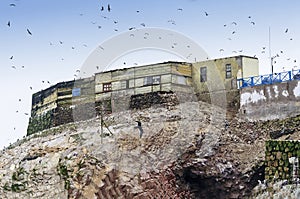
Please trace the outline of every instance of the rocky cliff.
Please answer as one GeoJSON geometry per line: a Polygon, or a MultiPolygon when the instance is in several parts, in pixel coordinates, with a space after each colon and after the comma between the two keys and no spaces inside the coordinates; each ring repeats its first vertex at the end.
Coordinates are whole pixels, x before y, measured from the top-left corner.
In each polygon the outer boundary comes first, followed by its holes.
{"type": "MultiPolygon", "coordinates": [[[[104,120],[105,125],[101,129],[100,118],[95,118],[87,121],[72,123],[52,128],[27,137],[19,141],[0,153],[0,192],[1,198],[111,198],[235,198],[251,197],[253,188],[258,184],[258,180],[264,180],[264,166],[265,140],[270,138],[269,132],[280,128],[281,122],[247,122],[235,117],[227,118],[223,109],[201,102],[190,102],[164,107],[159,105],[141,110],[133,110],[105,115],[104,120]],[[144,133],[140,139],[138,129],[134,128],[137,120],[141,122],[144,133]]],[[[294,125],[295,133],[299,132],[298,125],[294,125]]]]}

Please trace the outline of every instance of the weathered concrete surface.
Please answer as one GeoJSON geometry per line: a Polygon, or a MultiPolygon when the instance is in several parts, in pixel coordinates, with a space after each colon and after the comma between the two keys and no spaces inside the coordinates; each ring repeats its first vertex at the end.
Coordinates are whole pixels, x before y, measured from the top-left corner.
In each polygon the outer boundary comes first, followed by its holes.
{"type": "Polygon", "coordinates": [[[252,121],[256,120],[265,120],[280,119],[300,114],[300,102],[299,104],[300,96],[300,81],[294,81],[286,82],[269,85],[264,85],[246,88],[242,88],[240,92],[241,93],[240,100],[240,115],[252,121]]]}
{"type": "Polygon", "coordinates": [[[190,102],[174,106],[149,108],[141,110],[129,110],[124,112],[109,114],[104,120],[113,136],[108,136],[109,132],[105,127],[101,137],[100,119],[96,118],[83,122],[72,123],[53,128],[31,136],[17,143],[12,147],[0,153],[0,194],[2,198],[125,198],[243,198],[250,195],[252,190],[258,183],[258,179],[263,180],[264,144],[271,130],[278,130],[268,123],[245,122],[237,118],[232,118],[225,122],[226,114],[223,109],[201,102],[190,102]],[[143,136],[140,140],[138,130],[134,128],[137,120],[141,121],[144,132],[143,136]]]}

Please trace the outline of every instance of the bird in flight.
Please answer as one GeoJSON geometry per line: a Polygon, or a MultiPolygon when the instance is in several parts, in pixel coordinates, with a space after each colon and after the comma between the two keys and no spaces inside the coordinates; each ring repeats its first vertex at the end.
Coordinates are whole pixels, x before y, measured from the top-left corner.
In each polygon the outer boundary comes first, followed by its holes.
{"type": "Polygon", "coordinates": [[[27,28],[27,33],[30,35],[32,35],[31,31],[28,29],[27,28]]]}
{"type": "Polygon", "coordinates": [[[237,23],[236,22],[232,22],[233,25],[237,25],[237,23]]]}
{"type": "Polygon", "coordinates": [[[9,28],[11,24],[9,20],[7,24],[8,26],[9,28]]]}
{"type": "Polygon", "coordinates": [[[101,11],[104,11],[104,7],[102,5],[101,7],[101,11]]]}
{"type": "Polygon", "coordinates": [[[179,11],[183,11],[183,9],[181,8],[176,9],[179,11]]]}
{"type": "Polygon", "coordinates": [[[15,7],[17,5],[13,3],[10,4],[11,7],[15,7]]]}
{"type": "Polygon", "coordinates": [[[205,16],[208,16],[209,15],[206,11],[205,14],[205,16]]]}
{"type": "Polygon", "coordinates": [[[144,133],[142,128],[141,123],[140,121],[135,121],[137,122],[137,126],[133,127],[139,129],[140,135],[140,139],[142,137],[143,133],[144,133]]]}
{"type": "Polygon", "coordinates": [[[13,57],[13,56],[11,56],[10,58],[12,61],[13,57]]]}
{"type": "Polygon", "coordinates": [[[285,31],[286,34],[288,31],[288,27],[285,31]]]}
{"type": "Polygon", "coordinates": [[[110,13],[111,9],[110,4],[108,4],[108,10],[110,13]]]}
{"type": "Polygon", "coordinates": [[[255,25],[255,22],[252,21],[251,24],[254,25],[255,25]]]}

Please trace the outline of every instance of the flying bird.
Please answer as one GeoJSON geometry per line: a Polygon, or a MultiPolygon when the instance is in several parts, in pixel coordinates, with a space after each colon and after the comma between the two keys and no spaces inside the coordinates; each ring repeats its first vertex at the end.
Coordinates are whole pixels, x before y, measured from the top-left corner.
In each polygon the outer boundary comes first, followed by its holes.
{"type": "Polygon", "coordinates": [[[176,9],[179,11],[183,11],[183,9],[181,8],[176,9]]]}
{"type": "Polygon", "coordinates": [[[208,16],[209,15],[206,11],[205,14],[205,16],[208,16]]]}
{"type": "Polygon", "coordinates": [[[11,24],[9,20],[7,24],[8,26],[9,28],[11,24]]]}
{"type": "Polygon", "coordinates": [[[218,51],[223,52],[224,52],[224,49],[221,49],[218,51]]]}
{"type": "Polygon", "coordinates": [[[13,56],[11,56],[10,58],[12,61],[13,57],[13,56]]]}
{"type": "Polygon", "coordinates": [[[108,10],[110,13],[111,9],[110,4],[108,4],[108,10]]]}
{"type": "Polygon", "coordinates": [[[235,22],[233,22],[230,24],[237,25],[237,23],[235,22]]]}
{"type": "Polygon", "coordinates": [[[101,11],[104,11],[104,6],[101,6],[101,11]]]}
{"type": "Polygon", "coordinates": [[[237,32],[233,31],[232,34],[235,34],[237,32]]]}
{"type": "Polygon", "coordinates": [[[27,28],[27,33],[30,35],[32,35],[31,31],[28,29],[27,28]]]}
{"type": "Polygon", "coordinates": [[[286,34],[288,31],[288,27],[285,31],[286,34]]]}
{"type": "Polygon", "coordinates": [[[14,69],[16,69],[16,67],[14,66],[11,67],[14,69]]]}
{"type": "Polygon", "coordinates": [[[254,25],[255,25],[255,22],[252,21],[251,24],[254,25]]]}
{"type": "Polygon", "coordinates": [[[140,135],[140,139],[142,137],[143,133],[144,133],[142,128],[141,123],[140,121],[135,121],[137,122],[137,126],[133,127],[139,129],[140,135]]]}
{"type": "Polygon", "coordinates": [[[140,25],[144,27],[146,26],[145,23],[141,23],[140,25]]]}
{"type": "Polygon", "coordinates": [[[17,5],[12,3],[10,5],[11,7],[15,7],[17,5]]]}

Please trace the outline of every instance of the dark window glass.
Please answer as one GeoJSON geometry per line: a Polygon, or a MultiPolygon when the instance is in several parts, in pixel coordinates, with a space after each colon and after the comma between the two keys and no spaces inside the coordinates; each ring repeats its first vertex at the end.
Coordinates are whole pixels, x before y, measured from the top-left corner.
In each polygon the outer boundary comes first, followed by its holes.
{"type": "Polygon", "coordinates": [[[207,67],[201,67],[200,70],[200,82],[206,82],[207,80],[207,67]]]}
{"type": "Polygon", "coordinates": [[[231,78],[232,78],[232,75],[231,64],[226,64],[226,70],[225,68],[226,75],[226,79],[231,78]]]}

